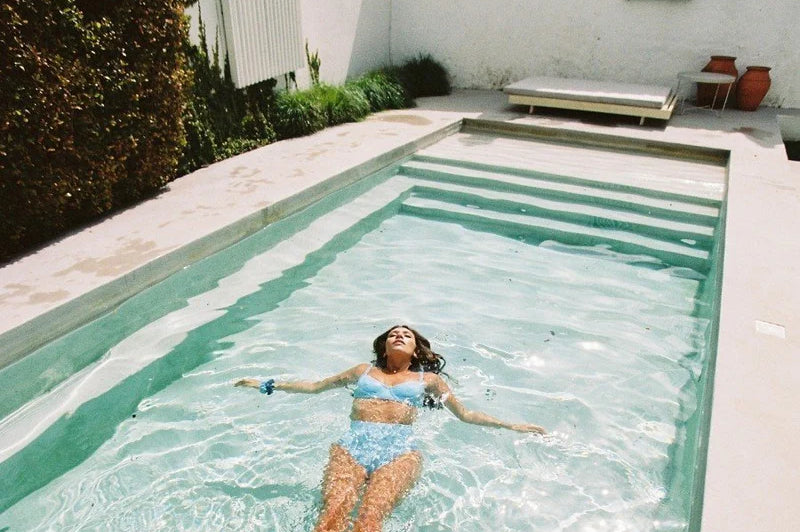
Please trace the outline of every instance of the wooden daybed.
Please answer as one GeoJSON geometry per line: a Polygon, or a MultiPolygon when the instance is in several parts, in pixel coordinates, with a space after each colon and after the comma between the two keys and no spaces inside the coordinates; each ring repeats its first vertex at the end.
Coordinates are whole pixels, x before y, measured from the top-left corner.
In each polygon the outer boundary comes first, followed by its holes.
{"type": "Polygon", "coordinates": [[[531,114],[536,106],[624,115],[640,117],[640,124],[644,123],[645,118],[668,120],[671,116],[676,104],[676,93],[669,87],[549,77],[530,77],[504,87],[504,91],[509,97],[509,104],[529,105],[531,114]]]}

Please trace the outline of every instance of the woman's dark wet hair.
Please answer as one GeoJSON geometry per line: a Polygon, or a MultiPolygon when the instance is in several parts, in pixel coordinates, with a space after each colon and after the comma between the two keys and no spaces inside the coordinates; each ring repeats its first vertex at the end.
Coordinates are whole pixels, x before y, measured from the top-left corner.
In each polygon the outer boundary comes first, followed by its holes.
{"type": "Polygon", "coordinates": [[[446,363],[445,359],[439,354],[434,352],[431,348],[430,341],[414,329],[406,325],[395,325],[377,337],[373,342],[373,351],[377,358],[375,363],[376,367],[385,368],[387,361],[385,350],[385,345],[389,334],[394,330],[398,328],[405,328],[412,332],[415,337],[417,348],[409,369],[412,371],[425,371],[440,374],[446,363]]]}
{"type": "MultiPolygon", "coordinates": [[[[397,328],[406,328],[414,335],[417,348],[411,362],[410,371],[423,371],[446,375],[442,371],[446,364],[446,361],[443,356],[433,351],[429,340],[414,329],[406,325],[395,325],[377,337],[373,342],[373,351],[376,356],[375,366],[381,368],[385,368],[387,363],[386,351],[386,341],[390,333],[397,328]]],[[[434,397],[427,393],[423,400],[423,405],[432,408],[442,408],[441,400],[434,397]]]]}

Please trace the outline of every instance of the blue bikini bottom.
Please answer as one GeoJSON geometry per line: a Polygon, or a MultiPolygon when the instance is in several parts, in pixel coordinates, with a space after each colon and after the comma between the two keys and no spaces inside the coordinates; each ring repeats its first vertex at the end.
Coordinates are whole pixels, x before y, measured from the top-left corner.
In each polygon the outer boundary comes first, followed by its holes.
{"type": "Polygon", "coordinates": [[[353,420],[349,430],[337,443],[345,449],[370,474],[382,466],[389,463],[402,454],[417,450],[411,425],[388,423],[382,423],[358,421],[353,420]]]}

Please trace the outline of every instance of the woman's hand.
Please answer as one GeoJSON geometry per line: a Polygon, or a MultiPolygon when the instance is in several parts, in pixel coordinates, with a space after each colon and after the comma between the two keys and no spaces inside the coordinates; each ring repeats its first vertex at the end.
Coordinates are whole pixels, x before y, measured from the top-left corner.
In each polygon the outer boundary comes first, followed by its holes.
{"type": "Polygon", "coordinates": [[[508,427],[509,429],[521,432],[534,433],[543,435],[546,434],[546,430],[542,427],[534,424],[526,424],[512,424],[508,427]]]}
{"type": "Polygon", "coordinates": [[[243,386],[246,387],[259,388],[262,382],[258,379],[246,378],[238,381],[234,383],[234,387],[239,387],[243,386]]]}

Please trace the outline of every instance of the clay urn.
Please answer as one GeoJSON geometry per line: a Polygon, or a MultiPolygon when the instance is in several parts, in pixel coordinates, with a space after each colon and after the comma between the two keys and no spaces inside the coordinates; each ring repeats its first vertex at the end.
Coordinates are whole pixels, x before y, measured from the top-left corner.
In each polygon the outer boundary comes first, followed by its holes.
{"type": "Polygon", "coordinates": [[[771,79],[769,73],[771,67],[759,66],[746,66],[747,69],[737,84],[736,95],[736,100],[737,106],[740,110],[749,111],[755,111],[769,90],[771,83],[771,79]]]}

